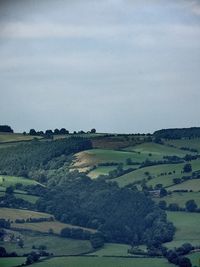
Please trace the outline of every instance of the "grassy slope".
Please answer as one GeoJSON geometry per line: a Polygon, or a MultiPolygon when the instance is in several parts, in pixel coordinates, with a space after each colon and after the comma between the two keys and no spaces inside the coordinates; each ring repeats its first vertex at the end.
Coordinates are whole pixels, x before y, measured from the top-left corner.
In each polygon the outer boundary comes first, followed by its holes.
{"type": "Polygon", "coordinates": [[[181,157],[183,157],[188,153],[182,150],[164,145],[158,144],[152,142],[150,143],[142,143],[142,144],[131,147],[127,147],[126,149],[123,149],[127,151],[132,151],[139,152],[142,154],[147,155],[150,153],[154,156],[156,157],[156,155],[158,159],[162,159],[163,156],[171,156],[175,155],[181,157]]]}
{"type": "Polygon", "coordinates": [[[176,203],[181,207],[185,207],[186,200],[187,201],[193,199],[194,199],[198,206],[200,207],[200,192],[189,192],[185,193],[177,192],[172,193],[172,194],[162,198],[163,199],[157,198],[155,198],[155,201],[158,202],[161,200],[165,200],[167,203],[168,204],[172,203],[176,203]]]}
{"type": "Polygon", "coordinates": [[[13,176],[0,175],[0,186],[4,187],[13,186],[17,184],[18,183],[20,183],[24,185],[25,186],[31,185],[35,185],[40,184],[37,181],[26,178],[21,177],[13,176]]]}
{"type": "Polygon", "coordinates": [[[20,133],[4,133],[0,132],[0,143],[10,142],[14,142],[27,141],[35,139],[33,138],[40,138],[38,139],[42,138],[37,136],[24,135],[20,133]]]}
{"type": "Polygon", "coordinates": [[[110,243],[106,243],[103,248],[96,251],[92,253],[91,254],[91,255],[104,256],[131,256],[131,254],[128,254],[128,249],[131,247],[128,245],[124,244],[110,243]]]}
{"type": "MultiPolygon", "coordinates": [[[[19,194],[15,193],[14,196],[17,198],[19,198],[29,202],[33,204],[35,204],[39,197],[31,195],[25,194],[19,194]]],[[[0,192],[0,197],[5,195],[5,192],[0,192]]]]}
{"type": "Polygon", "coordinates": [[[169,144],[179,148],[184,147],[196,149],[200,152],[200,138],[194,138],[196,139],[192,139],[188,140],[190,139],[173,140],[165,141],[166,144],[169,144]]]}
{"type": "Polygon", "coordinates": [[[62,229],[67,227],[70,228],[79,228],[87,230],[93,232],[95,232],[95,230],[90,229],[82,227],[76,226],[69,224],[62,223],[57,221],[53,221],[49,222],[45,222],[29,223],[14,223],[13,222],[12,227],[19,229],[22,229],[36,231],[43,233],[48,233],[50,228],[51,229],[55,232],[53,233],[59,234],[62,229]]]}
{"type": "Polygon", "coordinates": [[[192,190],[198,192],[196,191],[200,191],[200,179],[192,179],[194,180],[190,180],[183,182],[183,183],[171,186],[168,188],[170,191],[179,190],[192,190]]]}
{"type": "Polygon", "coordinates": [[[18,209],[6,208],[0,208],[0,210],[1,218],[10,219],[8,220],[15,221],[16,219],[20,219],[37,218],[48,218],[52,216],[51,214],[44,213],[38,212],[27,210],[18,209]]]}
{"type": "Polygon", "coordinates": [[[26,258],[24,257],[16,257],[12,258],[0,258],[0,266],[3,267],[12,267],[17,266],[23,264],[26,260],[26,258]]]}
{"type": "Polygon", "coordinates": [[[199,229],[200,221],[200,213],[179,212],[167,212],[168,220],[172,222],[175,226],[176,227],[176,231],[175,236],[173,241],[167,244],[170,247],[172,247],[180,245],[186,242],[190,242],[192,244],[196,245],[200,243],[200,227],[199,229]]]}
{"type": "Polygon", "coordinates": [[[55,258],[39,263],[33,265],[33,266],[38,267],[58,267],[63,266],[74,267],[123,267],[134,267],[132,266],[139,267],[164,267],[175,266],[173,265],[169,264],[166,259],[157,259],[147,258],[139,259],[133,258],[135,259],[125,258],[115,258],[95,257],[62,257],[58,258],[55,258]]]}
{"type": "MultiPolygon", "coordinates": [[[[130,183],[132,183],[136,181],[140,181],[147,177],[144,172],[149,172],[149,174],[154,178],[150,180],[149,180],[147,184],[150,185],[155,186],[155,185],[160,183],[164,185],[165,186],[169,186],[173,184],[173,178],[179,178],[187,174],[182,173],[184,163],[180,163],[182,164],[164,164],[147,167],[136,170],[132,172],[119,177],[112,180],[118,182],[119,186],[124,186],[130,183]],[[161,173],[168,173],[165,175],[161,175],[161,173]],[[173,174],[169,174],[170,171],[173,174]],[[175,171],[175,173],[172,172],[175,171]]],[[[200,170],[200,160],[194,160],[192,161],[191,162],[193,171],[200,170]]],[[[190,175],[192,173],[190,173],[186,175],[190,175]]]]}
{"type": "MultiPolygon", "coordinates": [[[[87,240],[76,240],[72,239],[62,238],[58,236],[48,235],[44,235],[36,233],[30,232],[23,232],[23,231],[19,233],[19,234],[22,238],[24,241],[24,247],[22,250],[16,243],[12,242],[0,242],[0,246],[4,246],[8,252],[16,251],[19,255],[23,255],[24,253],[28,253],[33,250],[32,248],[33,244],[36,248],[41,245],[45,245],[50,253],[52,253],[57,256],[60,255],[77,255],[77,254],[90,252],[92,249],[90,242],[87,240]]],[[[18,231],[16,233],[18,236],[18,231]]]]}
{"type": "Polygon", "coordinates": [[[76,159],[74,163],[74,167],[83,167],[96,165],[96,164],[104,162],[112,162],[125,163],[125,162],[127,158],[131,158],[133,162],[143,162],[146,158],[150,159],[154,159],[154,157],[149,157],[149,156],[145,154],[143,155],[139,153],[123,151],[110,150],[106,149],[91,149],[93,150],[89,150],[82,152],[76,154],[76,159]]]}

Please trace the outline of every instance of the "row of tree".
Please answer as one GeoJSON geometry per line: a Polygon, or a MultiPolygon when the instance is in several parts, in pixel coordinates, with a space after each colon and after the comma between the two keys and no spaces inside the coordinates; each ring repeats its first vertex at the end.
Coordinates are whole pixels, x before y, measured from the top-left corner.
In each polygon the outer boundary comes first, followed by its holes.
{"type": "MultiPolygon", "coordinates": [[[[30,135],[34,136],[38,136],[55,135],[64,135],[69,134],[69,130],[65,129],[67,128],[63,128],[59,129],[57,128],[54,130],[48,129],[45,131],[37,131],[34,129],[30,129],[29,134],[30,135]]],[[[82,130],[78,131],[79,132],[74,131],[73,134],[77,134],[92,133],[96,133],[96,129],[94,128],[90,130],[91,131],[86,132],[82,130]]],[[[25,135],[26,133],[27,132],[22,133],[25,135]]]]}

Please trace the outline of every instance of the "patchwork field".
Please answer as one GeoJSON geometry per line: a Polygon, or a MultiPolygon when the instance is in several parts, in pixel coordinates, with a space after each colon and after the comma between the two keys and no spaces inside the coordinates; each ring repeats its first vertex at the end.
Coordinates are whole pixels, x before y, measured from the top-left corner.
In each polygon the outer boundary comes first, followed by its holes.
{"type": "Polygon", "coordinates": [[[25,220],[29,218],[49,218],[53,216],[51,215],[46,213],[38,212],[27,210],[18,209],[6,208],[0,208],[0,214],[1,218],[5,218],[6,220],[15,221],[17,219],[25,219],[25,220]]]}
{"type": "Polygon", "coordinates": [[[22,264],[26,261],[26,258],[24,257],[14,257],[10,258],[0,258],[0,266],[3,267],[11,267],[18,266],[22,264]]]}
{"type": "Polygon", "coordinates": [[[14,186],[18,183],[20,183],[25,186],[31,185],[35,185],[40,184],[41,186],[41,184],[34,180],[26,178],[14,176],[0,175],[0,186],[5,187],[14,186]]]}
{"type": "Polygon", "coordinates": [[[138,152],[142,154],[148,156],[149,154],[153,154],[151,155],[158,158],[156,159],[162,159],[164,155],[165,156],[174,156],[184,157],[187,153],[187,152],[176,148],[165,145],[158,144],[156,143],[150,142],[148,143],[143,143],[132,147],[128,147],[124,149],[125,151],[138,152]]]}
{"type": "Polygon", "coordinates": [[[200,138],[196,138],[194,139],[188,139],[172,140],[168,140],[164,142],[167,144],[172,145],[178,148],[185,147],[193,149],[197,149],[199,153],[200,151],[200,138]]]}
{"type": "Polygon", "coordinates": [[[200,222],[200,213],[179,212],[178,212],[167,212],[167,216],[169,221],[173,222],[176,228],[176,231],[175,236],[173,241],[167,244],[167,246],[172,247],[188,242],[194,245],[200,245],[200,226],[199,228],[200,222]]]}
{"type": "Polygon", "coordinates": [[[180,184],[174,185],[169,187],[168,190],[172,191],[177,190],[191,190],[195,192],[199,192],[200,190],[200,179],[191,179],[193,180],[189,180],[184,182],[180,184]]]}
{"type": "Polygon", "coordinates": [[[48,233],[51,228],[55,234],[59,234],[62,229],[67,227],[69,228],[73,228],[75,229],[80,228],[84,230],[88,230],[89,231],[94,232],[96,231],[88,228],[87,228],[76,226],[69,224],[62,223],[57,221],[49,221],[51,222],[46,222],[28,223],[12,223],[12,227],[15,228],[19,229],[35,231],[43,233],[48,233]]]}
{"type": "Polygon", "coordinates": [[[185,203],[189,200],[194,199],[197,204],[200,208],[200,192],[189,192],[185,193],[179,192],[174,192],[170,195],[165,196],[160,199],[157,198],[153,199],[157,202],[160,202],[158,201],[162,200],[166,201],[168,205],[172,203],[176,203],[180,206],[178,207],[185,207],[185,203]]]}
{"type": "Polygon", "coordinates": [[[41,139],[41,137],[37,136],[24,135],[20,133],[2,133],[1,131],[0,136],[0,143],[11,142],[27,141],[33,140],[34,138],[41,139]]]}
{"type": "Polygon", "coordinates": [[[49,260],[43,261],[44,262],[34,264],[33,266],[38,267],[59,267],[63,266],[72,267],[122,267],[134,267],[132,266],[139,267],[166,267],[175,266],[170,264],[169,264],[166,259],[160,259],[144,258],[140,259],[136,258],[125,258],[93,257],[61,257],[57,258],[53,258],[49,260]]]}
{"type": "MultiPolygon", "coordinates": [[[[164,187],[168,186],[173,185],[173,179],[176,178],[181,178],[185,174],[181,171],[183,171],[183,167],[185,163],[181,163],[177,164],[163,164],[147,167],[141,168],[129,173],[114,179],[111,181],[116,181],[119,185],[121,187],[126,186],[126,185],[137,181],[141,181],[144,179],[148,179],[148,176],[151,176],[152,179],[148,180],[147,185],[148,184],[149,185],[155,186],[157,184],[163,184],[164,187]]],[[[200,160],[192,160],[191,163],[193,171],[195,171],[200,170],[200,160]]],[[[192,173],[187,173],[188,176],[192,173]]]]}
{"type": "Polygon", "coordinates": [[[57,256],[64,255],[77,255],[81,253],[87,253],[92,251],[91,243],[87,240],[79,240],[64,238],[62,238],[58,236],[50,235],[46,235],[37,233],[29,232],[25,232],[21,231],[23,232],[16,232],[16,234],[21,236],[24,242],[24,246],[23,249],[18,246],[16,242],[0,242],[0,246],[3,245],[9,253],[13,251],[17,252],[19,256],[20,255],[33,251],[33,247],[34,245],[37,249],[40,245],[44,245],[48,251],[48,252],[52,253],[57,256]]]}
{"type": "MultiPolygon", "coordinates": [[[[17,198],[19,198],[29,202],[33,204],[35,204],[39,197],[31,195],[19,193],[14,193],[14,196],[17,198]]],[[[0,197],[5,195],[5,191],[3,192],[0,191],[0,197]]],[[[15,190],[14,192],[16,192],[15,190]]]]}
{"type": "Polygon", "coordinates": [[[89,150],[81,152],[76,154],[73,166],[78,168],[79,167],[84,167],[93,166],[99,163],[110,162],[124,163],[125,165],[126,159],[130,158],[133,162],[137,162],[141,163],[142,162],[146,159],[153,159],[153,156],[151,157],[145,154],[142,154],[138,152],[132,152],[122,151],[103,149],[91,149],[93,150],[89,150]]]}

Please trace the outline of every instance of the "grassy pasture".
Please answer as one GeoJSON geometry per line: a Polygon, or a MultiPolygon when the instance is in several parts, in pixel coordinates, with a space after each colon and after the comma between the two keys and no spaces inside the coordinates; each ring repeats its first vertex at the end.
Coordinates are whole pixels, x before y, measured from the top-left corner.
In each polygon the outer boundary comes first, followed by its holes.
{"type": "Polygon", "coordinates": [[[167,144],[172,145],[178,148],[185,147],[189,148],[196,149],[199,151],[200,151],[200,138],[196,138],[192,139],[188,139],[172,140],[168,140],[164,142],[167,144]]]}
{"type": "Polygon", "coordinates": [[[0,186],[5,187],[14,186],[18,183],[20,183],[24,185],[24,186],[41,184],[34,180],[26,178],[14,176],[0,175],[0,186]]]}
{"type": "Polygon", "coordinates": [[[187,152],[176,148],[170,147],[166,145],[157,144],[152,142],[147,142],[149,143],[143,143],[132,147],[128,147],[123,150],[127,150],[125,151],[139,152],[147,156],[148,156],[151,152],[152,156],[157,157],[157,159],[162,159],[164,155],[165,156],[171,156],[175,155],[181,157],[185,156],[187,153],[187,152]]]}
{"type": "Polygon", "coordinates": [[[189,255],[186,256],[191,260],[192,263],[192,266],[199,266],[200,264],[200,252],[195,252],[197,253],[193,253],[189,255]]]}
{"type": "Polygon", "coordinates": [[[39,212],[32,211],[28,210],[17,209],[7,208],[0,208],[0,214],[1,218],[8,219],[11,221],[15,221],[17,219],[25,219],[25,220],[29,218],[48,218],[53,216],[50,214],[39,212]]]}
{"type": "Polygon", "coordinates": [[[101,175],[108,175],[109,172],[116,169],[118,167],[116,166],[99,166],[101,167],[98,167],[94,170],[90,171],[92,172],[89,172],[88,176],[93,179],[94,179],[101,175]]]}
{"type": "Polygon", "coordinates": [[[100,249],[90,254],[90,255],[105,256],[130,256],[132,255],[127,253],[129,252],[127,252],[130,247],[129,245],[124,244],[110,243],[106,243],[103,248],[100,249]]]}
{"type": "MultiPolygon", "coordinates": [[[[19,193],[21,194],[15,193],[14,192],[14,196],[17,198],[19,198],[29,202],[33,204],[35,204],[39,197],[31,195],[25,194],[23,194],[19,193]]],[[[5,192],[0,192],[0,196],[4,196],[5,194],[5,192]]]]}
{"type": "Polygon", "coordinates": [[[73,167],[84,167],[93,166],[99,163],[110,162],[124,163],[125,164],[127,158],[131,158],[133,162],[137,162],[142,163],[145,159],[149,158],[148,159],[152,158],[147,155],[143,155],[139,153],[133,152],[121,151],[105,149],[91,149],[93,150],[89,150],[78,153],[75,155],[75,159],[73,165],[73,167]]]}
{"type": "Polygon", "coordinates": [[[9,258],[0,258],[0,266],[3,267],[11,267],[18,266],[22,264],[26,261],[26,258],[24,257],[9,257],[11,258],[7,257],[9,258]]]}
{"type": "Polygon", "coordinates": [[[29,141],[34,139],[35,138],[41,139],[40,138],[42,137],[36,136],[24,135],[20,133],[6,133],[0,132],[0,143],[11,142],[29,141]]]}
{"type": "Polygon", "coordinates": [[[171,186],[168,188],[170,191],[179,190],[194,190],[192,191],[196,192],[200,191],[200,179],[191,179],[193,180],[189,180],[184,182],[183,183],[171,186]]]}
{"type": "Polygon", "coordinates": [[[176,231],[173,242],[167,243],[167,246],[172,247],[188,242],[195,245],[200,245],[200,226],[199,228],[200,222],[200,213],[179,212],[173,212],[167,211],[167,216],[169,221],[173,222],[176,228],[176,231]]]}
{"type": "Polygon", "coordinates": [[[53,233],[59,234],[62,229],[67,227],[69,228],[73,228],[77,229],[82,228],[80,229],[87,230],[93,232],[95,232],[95,230],[90,229],[78,226],[76,226],[69,224],[62,223],[58,221],[49,221],[51,222],[46,222],[28,223],[12,223],[12,227],[16,228],[18,229],[35,231],[43,233],[48,233],[50,228],[51,229],[55,232],[53,233]]]}
{"type": "Polygon", "coordinates": [[[165,200],[169,206],[170,203],[176,203],[181,207],[185,207],[185,203],[189,200],[194,199],[198,206],[200,207],[200,192],[189,192],[185,193],[179,192],[174,192],[170,195],[166,196],[161,199],[155,198],[155,201],[158,202],[161,200],[165,200]]]}
{"type": "Polygon", "coordinates": [[[132,266],[139,267],[166,267],[175,266],[173,265],[168,263],[166,259],[150,258],[119,258],[99,257],[61,257],[57,258],[53,258],[39,263],[37,263],[32,266],[39,267],[59,267],[63,266],[74,267],[134,267],[132,266]]]}
{"type": "Polygon", "coordinates": [[[57,256],[62,255],[76,255],[82,253],[86,253],[92,251],[92,248],[89,240],[79,240],[64,238],[62,238],[58,236],[50,235],[46,235],[37,233],[29,232],[23,232],[23,231],[19,233],[15,232],[16,234],[21,236],[24,242],[24,248],[22,249],[14,242],[0,242],[0,246],[4,246],[8,252],[16,251],[19,255],[23,255],[24,253],[28,253],[34,250],[32,248],[33,244],[36,248],[41,245],[45,245],[50,253],[52,253],[57,256]]]}
{"type": "MultiPolygon", "coordinates": [[[[168,186],[173,185],[173,179],[176,178],[180,178],[185,175],[183,172],[182,174],[183,167],[185,163],[180,163],[178,164],[164,164],[152,166],[141,168],[139,169],[119,177],[112,180],[112,181],[116,181],[121,187],[125,186],[128,184],[145,179],[148,177],[145,173],[148,172],[149,174],[153,179],[149,180],[146,184],[154,186],[157,184],[163,184],[163,186],[168,186]],[[161,173],[165,173],[162,176],[161,173]],[[172,172],[175,171],[175,173],[172,172]]],[[[191,161],[193,171],[195,171],[200,170],[200,160],[195,160],[191,161]]],[[[191,173],[189,173],[186,175],[191,175],[191,173]]]]}

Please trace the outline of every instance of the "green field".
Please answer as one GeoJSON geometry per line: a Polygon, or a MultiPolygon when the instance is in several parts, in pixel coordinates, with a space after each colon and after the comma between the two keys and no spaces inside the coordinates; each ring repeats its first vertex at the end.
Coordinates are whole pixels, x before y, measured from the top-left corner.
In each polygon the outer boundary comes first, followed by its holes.
{"type": "Polygon", "coordinates": [[[105,256],[131,256],[131,254],[128,254],[128,248],[129,250],[130,246],[125,244],[109,243],[106,243],[103,248],[100,249],[90,254],[90,255],[105,256]]]}
{"type": "Polygon", "coordinates": [[[199,228],[200,222],[200,213],[179,212],[167,212],[167,216],[169,221],[173,222],[174,226],[176,227],[176,231],[175,236],[173,241],[167,244],[167,246],[172,247],[188,242],[195,245],[200,245],[200,226],[199,228]]]}
{"type": "Polygon", "coordinates": [[[88,176],[93,179],[94,179],[101,175],[108,175],[110,171],[114,170],[118,167],[116,166],[101,166],[99,167],[98,167],[90,172],[89,172],[88,176]]]}
{"type": "MultiPolygon", "coordinates": [[[[144,174],[148,172],[149,174],[153,179],[149,180],[146,185],[150,185],[154,186],[157,184],[163,184],[164,187],[167,186],[173,185],[173,179],[176,178],[180,178],[185,175],[183,172],[182,174],[183,167],[185,163],[180,163],[178,164],[163,164],[147,167],[141,168],[129,173],[114,179],[111,181],[116,181],[119,185],[121,187],[125,186],[129,184],[137,181],[141,181],[148,178],[148,175],[144,174]]],[[[193,171],[195,171],[200,170],[200,160],[195,160],[191,161],[193,171]]],[[[186,174],[191,175],[191,173],[186,174]]]]}
{"type": "Polygon", "coordinates": [[[12,257],[10,258],[0,258],[0,266],[3,267],[13,267],[23,264],[26,260],[26,258],[24,257],[12,257]]]}
{"type": "Polygon", "coordinates": [[[18,209],[6,208],[0,208],[0,214],[1,218],[8,219],[11,221],[15,221],[17,219],[25,219],[25,220],[29,218],[48,218],[53,216],[50,214],[38,212],[27,210],[18,209]]]}
{"type": "Polygon", "coordinates": [[[171,203],[176,203],[181,207],[185,207],[185,203],[189,200],[194,199],[197,204],[200,208],[200,192],[189,192],[185,193],[179,192],[174,192],[170,195],[168,195],[164,197],[160,198],[157,198],[153,199],[157,202],[158,202],[162,200],[166,201],[168,205],[171,203]]]}
{"type": "Polygon", "coordinates": [[[73,165],[73,166],[78,168],[80,167],[84,167],[93,166],[99,163],[112,162],[123,163],[125,164],[127,158],[131,158],[133,162],[137,162],[141,163],[147,159],[155,159],[154,156],[151,157],[145,154],[141,154],[138,152],[133,152],[121,151],[105,149],[91,149],[93,150],[89,150],[78,153],[75,155],[75,159],[73,165]]]}
{"type": "Polygon", "coordinates": [[[31,185],[35,185],[40,184],[41,186],[41,184],[34,180],[26,178],[21,177],[13,176],[0,175],[0,186],[5,187],[14,186],[18,183],[20,183],[25,186],[31,185]]]}
{"type": "Polygon", "coordinates": [[[60,231],[64,228],[68,227],[69,228],[80,228],[84,230],[89,230],[87,231],[95,232],[95,230],[78,226],[73,225],[69,224],[62,223],[58,221],[54,220],[56,221],[45,222],[29,223],[12,223],[12,227],[15,228],[19,229],[35,231],[43,233],[48,233],[50,228],[51,229],[57,234],[60,234],[60,231]]]}
{"type": "Polygon", "coordinates": [[[199,151],[200,151],[200,138],[196,138],[194,139],[187,139],[173,140],[169,140],[164,142],[167,144],[169,144],[174,146],[178,148],[185,147],[189,148],[196,149],[199,151]]]}
{"type": "MultiPolygon", "coordinates": [[[[17,198],[19,198],[29,202],[33,204],[37,203],[36,202],[39,198],[40,197],[26,194],[19,193],[21,194],[17,193],[14,193],[14,196],[17,198]]],[[[3,192],[0,191],[0,197],[5,195],[5,191],[3,192]]]]}
{"type": "Polygon", "coordinates": [[[184,182],[180,184],[174,185],[169,187],[168,190],[172,191],[177,190],[191,190],[195,192],[199,192],[200,190],[200,179],[191,179],[193,180],[189,180],[184,182]]]}
{"type": "Polygon", "coordinates": [[[199,266],[200,264],[200,252],[195,252],[197,253],[193,253],[189,255],[186,256],[191,260],[192,263],[192,266],[199,266]]]}
{"type": "Polygon", "coordinates": [[[158,159],[162,159],[164,155],[165,156],[174,156],[184,157],[187,153],[187,152],[182,150],[164,145],[159,144],[151,142],[149,143],[143,143],[132,147],[128,147],[123,150],[135,152],[139,152],[144,155],[148,156],[150,154],[158,159]]]}
{"type": "Polygon", "coordinates": [[[22,238],[24,242],[24,247],[23,249],[18,246],[16,242],[4,242],[0,241],[0,246],[4,246],[8,252],[10,252],[14,251],[18,253],[18,255],[23,255],[24,253],[28,253],[32,251],[32,246],[34,245],[37,249],[40,245],[44,245],[47,247],[47,251],[57,256],[62,255],[77,255],[81,253],[87,253],[92,251],[92,248],[89,240],[79,240],[64,238],[62,238],[58,236],[51,235],[47,235],[31,232],[25,232],[21,231],[23,232],[15,232],[18,237],[19,234],[22,238]]]}
{"type": "Polygon", "coordinates": [[[57,258],[53,258],[49,260],[43,261],[44,262],[34,264],[33,266],[38,267],[66,267],[64,266],[71,267],[164,267],[175,266],[170,264],[169,264],[166,259],[162,259],[142,258],[141,259],[137,258],[122,258],[90,257],[61,257],[57,258]]]}
{"type": "Polygon", "coordinates": [[[41,139],[40,138],[42,137],[36,136],[24,135],[20,133],[2,133],[1,131],[0,136],[0,143],[11,142],[29,141],[34,139],[35,138],[41,139]]]}

